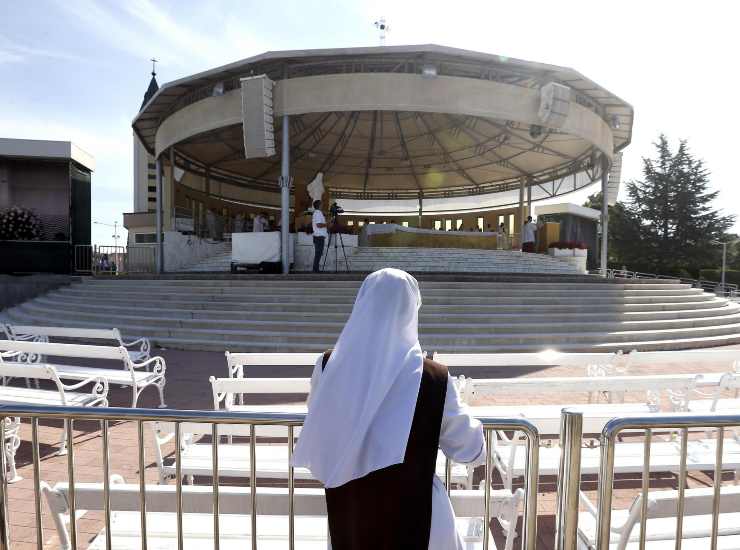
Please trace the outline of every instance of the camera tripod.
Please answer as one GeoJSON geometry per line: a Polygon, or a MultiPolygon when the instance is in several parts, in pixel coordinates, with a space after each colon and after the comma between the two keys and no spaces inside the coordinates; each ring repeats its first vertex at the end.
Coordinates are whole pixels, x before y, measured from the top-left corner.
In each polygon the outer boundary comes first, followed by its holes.
{"type": "MultiPolygon", "coordinates": [[[[324,271],[328,257],[328,253],[332,243],[334,244],[335,260],[335,268],[334,272],[338,273],[338,260],[339,262],[338,249],[339,245],[341,245],[345,266],[345,270],[349,272],[349,266],[346,254],[345,246],[343,241],[342,234],[333,230],[329,232],[329,237],[322,267],[322,271],[324,271]]],[[[334,217],[332,224],[333,229],[337,229],[337,217],[334,217]]]]}

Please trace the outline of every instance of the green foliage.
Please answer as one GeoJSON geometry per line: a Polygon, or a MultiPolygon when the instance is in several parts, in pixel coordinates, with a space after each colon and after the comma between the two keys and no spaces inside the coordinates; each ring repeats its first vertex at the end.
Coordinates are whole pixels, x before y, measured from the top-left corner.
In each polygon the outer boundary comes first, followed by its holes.
{"type": "MultiPolygon", "coordinates": [[[[711,206],[719,192],[710,190],[710,174],[701,160],[694,158],[683,139],[674,154],[671,150],[666,137],[661,134],[656,144],[656,158],[643,158],[643,179],[627,182],[628,201],[610,207],[609,242],[609,264],[618,267],[624,265],[633,270],[675,275],[688,273],[697,276],[701,268],[720,265],[722,249],[716,242],[728,240],[727,230],[734,224],[734,217],[723,215],[711,206]]],[[[592,203],[600,205],[600,197],[594,196],[592,203]]]]}
{"type": "MultiPolygon", "coordinates": [[[[702,269],[700,272],[700,279],[710,281],[717,282],[721,281],[721,269],[702,269]]],[[[728,284],[735,284],[740,285],[740,270],[725,270],[725,282],[728,284]]]]}

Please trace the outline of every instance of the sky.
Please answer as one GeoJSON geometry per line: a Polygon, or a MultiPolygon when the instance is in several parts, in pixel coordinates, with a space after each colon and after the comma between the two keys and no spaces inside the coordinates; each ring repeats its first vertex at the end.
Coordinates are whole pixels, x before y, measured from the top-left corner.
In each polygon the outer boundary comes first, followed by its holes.
{"type": "MultiPolygon", "coordinates": [[[[113,245],[113,229],[101,224],[122,224],[122,213],[133,211],[132,136],[131,123],[139,108],[151,74],[150,58],[156,57],[159,84],[270,50],[368,46],[380,44],[374,22],[384,15],[389,27],[387,45],[434,43],[574,68],[631,104],[636,111],[632,144],[625,150],[622,181],[641,177],[641,157],[653,155],[653,143],[662,131],[675,145],[678,139],[687,139],[693,152],[707,163],[713,188],[720,190],[717,207],[740,218],[740,191],[735,164],[740,113],[736,99],[740,86],[736,55],[740,50],[740,3],[722,0],[693,1],[663,0],[605,2],[598,0],[534,0],[467,2],[436,2],[432,0],[359,1],[145,0],[0,0],[0,137],[63,140],[71,140],[96,158],[93,184],[93,243],[113,245]]],[[[580,204],[582,194],[571,199],[580,204]]],[[[733,230],[740,233],[740,219],[733,230]]]]}

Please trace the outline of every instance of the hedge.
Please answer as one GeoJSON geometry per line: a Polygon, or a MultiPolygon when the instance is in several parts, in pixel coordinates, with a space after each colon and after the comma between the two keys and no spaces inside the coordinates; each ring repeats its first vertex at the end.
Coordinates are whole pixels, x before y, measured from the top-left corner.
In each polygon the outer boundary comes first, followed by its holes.
{"type": "MultiPolygon", "coordinates": [[[[700,272],[700,279],[717,282],[721,282],[721,270],[717,269],[702,269],[700,272]]],[[[725,280],[727,284],[735,284],[740,285],[740,270],[725,270],[725,280]]]]}

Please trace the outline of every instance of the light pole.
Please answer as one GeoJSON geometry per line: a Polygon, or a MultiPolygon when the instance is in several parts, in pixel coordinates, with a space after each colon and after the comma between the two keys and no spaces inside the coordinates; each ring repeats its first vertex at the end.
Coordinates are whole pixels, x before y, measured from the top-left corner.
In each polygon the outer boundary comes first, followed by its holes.
{"type": "Polygon", "coordinates": [[[114,224],[110,224],[97,221],[93,221],[94,224],[107,226],[108,227],[112,227],[114,228],[114,232],[112,236],[114,240],[114,245],[117,251],[118,244],[118,240],[120,237],[120,235],[118,235],[117,226],[117,221],[114,221],[114,224]]]}

